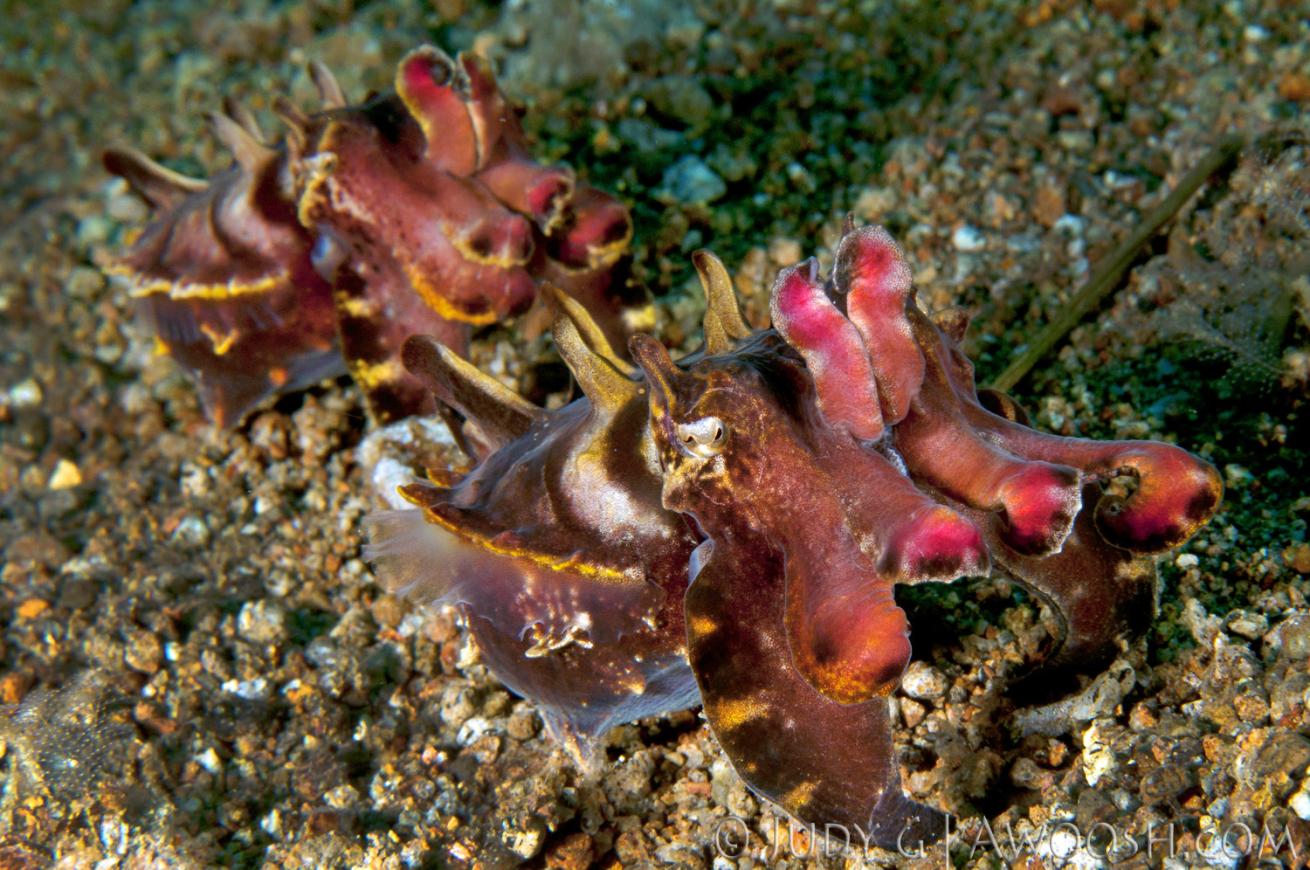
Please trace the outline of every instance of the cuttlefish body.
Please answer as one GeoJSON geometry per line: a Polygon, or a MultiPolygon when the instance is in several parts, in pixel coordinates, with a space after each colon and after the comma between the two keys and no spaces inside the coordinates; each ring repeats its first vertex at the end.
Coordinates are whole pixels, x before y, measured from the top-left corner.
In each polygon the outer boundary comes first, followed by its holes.
{"type": "Polygon", "coordinates": [[[1179,545],[1215,513],[1221,490],[1214,467],[1169,444],[1055,438],[1037,433],[1009,397],[974,387],[971,365],[958,346],[965,322],[951,315],[930,319],[916,307],[903,254],[881,228],[847,228],[832,275],[822,281],[812,260],[780,274],[772,295],[773,329],[752,331],[743,323],[726,269],[708,253],[694,258],[708,297],[704,348],[675,363],[655,338],[636,336],[628,348],[639,369],[624,361],[578,303],[556,292],[555,340],[585,396],[554,412],[527,403],[431,339],[410,339],[405,366],[465,420],[457,435],[478,464],[465,476],[437,473],[400,491],[418,509],[382,516],[372,548],[384,586],[419,600],[458,604],[493,670],[508,686],[539,703],[549,727],[582,759],[611,725],[700,703],[727,756],[749,787],[805,822],[840,824],[891,850],[942,836],[945,818],[902,793],[885,698],[897,687],[911,654],[909,627],[892,594],[896,584],[946,581],[999,569],[1051,604],[1063,628],[1046,661],[1058,667],[1096,665],[1145,628],[1153,605],[1154,566],[1148,554],[1179,545]],[[1127,496],[1101,491],[1113,478],[1128,476],[1137,484],[1127,496]]]}

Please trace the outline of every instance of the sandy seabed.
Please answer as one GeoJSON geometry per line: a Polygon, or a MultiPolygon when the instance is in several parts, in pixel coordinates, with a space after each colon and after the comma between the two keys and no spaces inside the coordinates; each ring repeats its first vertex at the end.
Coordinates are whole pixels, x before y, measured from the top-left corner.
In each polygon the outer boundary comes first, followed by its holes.
{"type": "MultiPolygon", "coordinates": [[[[545,737],[535,711],[489,675],[452,613],[422,613],[380,591],[361,555],[361,521],[376,505],[355,450],[370,428],[358,390],[344,378],[267,406],[231,432],[208,426],[189,382],[153,344],[101,267],[147,212],[99,166],[99,148],[125,142],[194,175],[226,165],[202,115],[235,94],[269,124],[274,94],[312,105],[307,59],[327,62],[353,96],[385,87],[400,55],[422,41],[489,53],[538,147],[631,203],[637,223],[636,274],[657,293],[662,335],[687,349],[697,343],[700,299],[690,288],[689,251],[707,245],[724,257],[757,325],[776,270],[814,253],[827,260],[845,212],[887,225],[908,250],[924,307],[964,306],[975,315],[967,345],[984,380],[1063,306],[1100,259],[1225,132],[1264,142],[1205,188],[1140,258],[1116,295],[1015,391],[1041,428],[1066,434],[1167,439],[1208,457],[1225,473],[1227,505],[1204,532],[1161,563],[1161,612],[1152,631],[1054,709],[1016,710],[1005,683],[1041,652],[1051,617],[1005,582],[982,580],[908,596],[916,659],[892,705],[906,789],[959,817],[954,866],[1253,866],[1258,851],[1288,867],[1310,861],[1310,692],[1308,336],[1306,107],[1310,104],[1310,8],[1303,3],[1119,0],[945,4],[801,2],[416,4],[321,2],[32,4],[0,20],[0,198],[0,610],[1,765],[0,866],[542,867],[946,866],[946,846],[897,857],[789,826],[747,792],[696,711],[615,729],[601,773],[583,777],[545,737]]],[[[552,355],[545,340],[518,341],[513,324],[480,335],[473,358],[515,386],[552,355]]]]}

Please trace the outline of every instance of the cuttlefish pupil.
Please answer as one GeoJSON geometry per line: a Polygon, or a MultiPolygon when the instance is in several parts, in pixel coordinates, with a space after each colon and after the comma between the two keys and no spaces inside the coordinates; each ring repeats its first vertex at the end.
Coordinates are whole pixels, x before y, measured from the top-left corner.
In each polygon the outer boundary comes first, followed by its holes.
{"type": "Polygon", "coordinates": [[[727,430],[723,422],[716,417],[711,416],[676,425],[676,434],[684,449],[692,455],[701,458],[709,458],[722,452],[727,440],[727,430]]]}

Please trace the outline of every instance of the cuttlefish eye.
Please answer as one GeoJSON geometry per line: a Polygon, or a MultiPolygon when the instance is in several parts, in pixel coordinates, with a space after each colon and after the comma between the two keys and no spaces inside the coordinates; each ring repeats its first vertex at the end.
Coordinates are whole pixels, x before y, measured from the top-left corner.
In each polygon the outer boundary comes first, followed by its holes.
{"type": "Polygon", "coordinates": [[[693,455],[702,458],[707,458],[719,454],[724,448],[727,438],[727,428],[723,422],[716,417],[711,416],[676,425],[676,433],[684,449],[693,455]]]}

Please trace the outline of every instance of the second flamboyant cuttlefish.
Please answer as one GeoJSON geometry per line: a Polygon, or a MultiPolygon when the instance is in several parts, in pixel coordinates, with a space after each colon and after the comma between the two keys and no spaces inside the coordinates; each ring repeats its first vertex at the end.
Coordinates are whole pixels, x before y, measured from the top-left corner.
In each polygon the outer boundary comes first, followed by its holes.
{"type": "Polygon", "coordinates": [[[570,167],[535,162],[514,110],[499,91],[487,60],[468,53],[453,59],[431,45],[406,54],[395,72],[395,90],[351,105],[331,73],[319,63],[310,68],[324,108],[309,115],[279,97],[274,104],[287,129],[280,142],[269,144],[251,112],[231,100],[210,118],[215,132],[233,153],[234,163],[209,181],[182,176],[129,149],[109,149],[104,156],[105,168],[124,179],[158,214],[107,271],[121,278],[156,334],[157,344],[196,378],[204,405],[217,426],[234,425],[267,396],[301,388],[348,368],[368,400],[370,412],[384,422],[432,409],[430,394],[406,373],[400,361],[401,344],[413,333],[430,334],[463,354],[472,329],[522,312],[534,301],[539,282],[551,282],[582,300],[612,336],[627,335],[621,312],[632,223],[623,203],[578,180],[570,167]]]}
{"type": "Polygon", "coordinates": [[[1181,544],[1217,510],[1222,488],[1214,467],[1174,446],[1147,441],[1099,442],[1037,434],[1008,397],[974,388],[971,366],[959,348],[960,317],[927,318],[915,303],[904,256],[881,228],[847,229],[831,277],[823,282],[813,260],[782,273],[771,293],[774,329],[751,332],[742,321],[726,270],[710,254],[696,256],[708,300],[703,349],[675,363],[656,340],[638,335],[630,347],[640,371],[620,359],[581,308],[560,296],[555,341],[586,396],[553,413],[529,404],[430,339],[410,339],[406,365],[466,420],[478,464],[469,473],[401,487],[416,509],[383,515],[376,523],[372,553],[385,586],[415,599],[458,604],[494,672],[513,689],[538,702],[551,731],[584,758],[595,739],[620,722],[703,703],[707,720],[740,775],[752,788],[805,822],[846,824],[886,847],[941,836],[941,813],[907,799],[900,787],[885,698],[897,685],[910,656],[908,624],[892,595],[893,586],[1001,571],[1051,603],[1064,627],[1049,665],[1094,665],[1146,626],[1154,600],[1153,554],[1181,544]],[[1102,491],[1124,475],[1137,482],[1130,495],[1102,491]]]}

